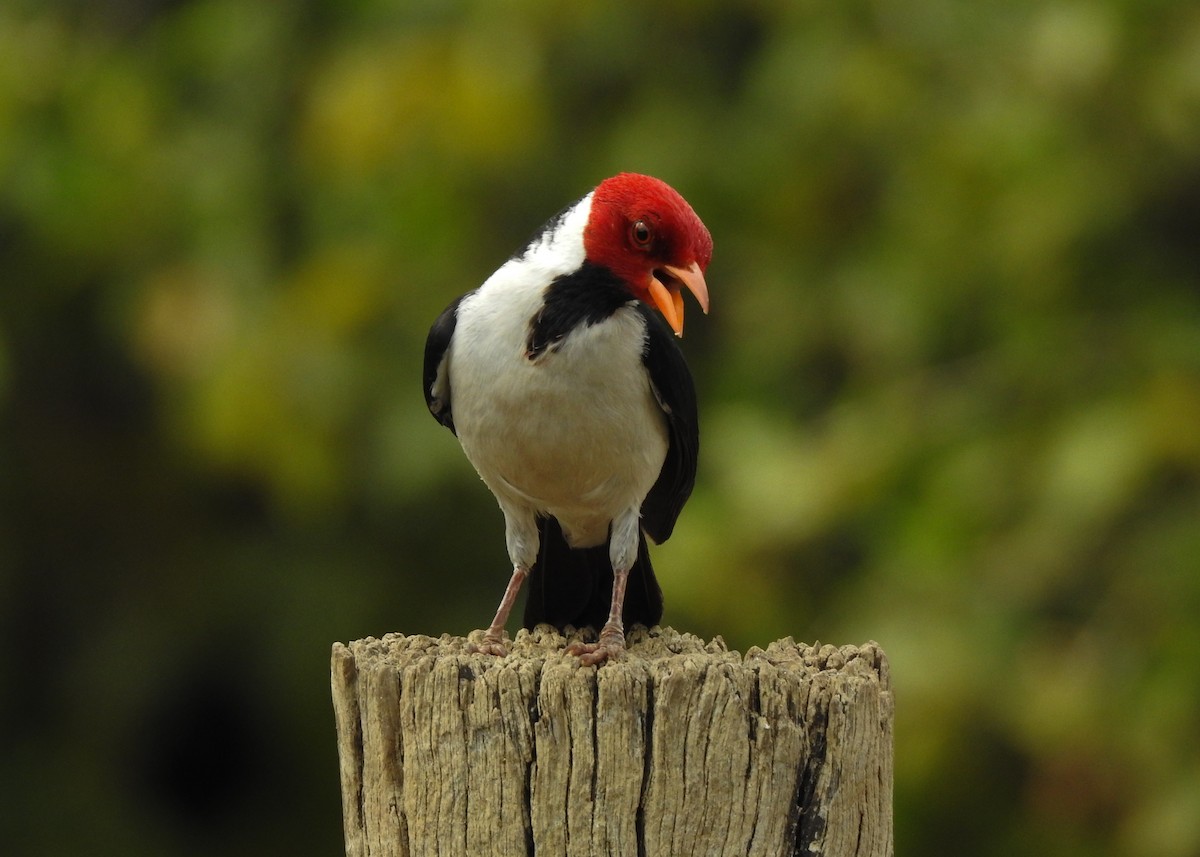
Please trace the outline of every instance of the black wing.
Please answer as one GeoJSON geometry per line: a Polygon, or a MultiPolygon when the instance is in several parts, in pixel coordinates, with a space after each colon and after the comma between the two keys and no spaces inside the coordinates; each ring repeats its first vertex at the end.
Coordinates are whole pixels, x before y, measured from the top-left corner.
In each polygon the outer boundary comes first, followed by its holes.
{"type": "Polygon", "coordinates": [[[654,310],[639,302],[636,306],[646,322],[647,334],[643,357],[657,399],[667,418],[669,439],[668,451],[658,478],[643,502],[642,509],[642,528],[658,544],[670,537],[676,521],[693,488],[698,461],[699,439],[696,396],[693,380],[675,336],[663,318],[654,310]]]}
{"type": "Polygon", "coordinates": [[[448,351],[457,321],[457,309],[465,294],[457,299],[447,307],[434,323],[427,338],[424,356],[423,389],[427,405],[432,415],[442,424],[456,434],[451,409],[450,381],[446,364],[448,351]]]}

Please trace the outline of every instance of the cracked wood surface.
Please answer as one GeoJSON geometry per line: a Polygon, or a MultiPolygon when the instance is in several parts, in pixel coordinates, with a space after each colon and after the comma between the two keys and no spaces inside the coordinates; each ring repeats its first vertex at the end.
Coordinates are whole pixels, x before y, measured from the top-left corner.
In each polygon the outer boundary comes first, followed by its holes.
{"type": "Polygon", "coordinates": [[[625,658],[597,669],[584,667],[562,651],[572,639],[543,626],[519,633],[507,658],[468,653],[466,638],[387,635],[333,646],[332,673],[347,853],[351,857],[391,855],[715,855],[892,855],[892,697],[887,659],[879,646],[807,646],[787,638],[743,655],[668,628],[633,629],[625,658]]]}

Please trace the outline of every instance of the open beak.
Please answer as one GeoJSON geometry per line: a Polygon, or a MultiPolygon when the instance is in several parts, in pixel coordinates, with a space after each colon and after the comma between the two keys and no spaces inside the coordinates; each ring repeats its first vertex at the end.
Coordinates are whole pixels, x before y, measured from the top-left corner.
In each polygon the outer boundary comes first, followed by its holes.
{"type": "Polygon", "coordinates": [[[682,293],[685,287],[694,295],[703,312],[707,314],[709,307],[709,300],[706,282],[698,264],[694,262],[685,269],[669,265],[654,269],[649,279],[648,290],[652,302],[660,311],[677,336],[682,337],[683,331],[684,303],[682,293]]]}

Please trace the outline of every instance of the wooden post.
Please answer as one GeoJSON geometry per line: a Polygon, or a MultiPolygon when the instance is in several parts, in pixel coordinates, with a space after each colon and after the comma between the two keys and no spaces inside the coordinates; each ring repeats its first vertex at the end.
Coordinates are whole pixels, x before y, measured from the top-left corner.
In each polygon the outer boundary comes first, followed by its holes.
{"type": "Polygon", "coordinates": [[[876,643],[840,647],[797,644],[789,638],[739,656],[718,639],[709,644],[668,628],[632,631],[626,657],[598,668],[583,668],[562,650],[569,640],[543,625],[533,632],[520,631],[507,658],[467,653],[464,638],[389,635],[332,647],[332,676],[348,857],[460,855],[721,855],[892,855],[892,697],[887,659],[876,643]]]}

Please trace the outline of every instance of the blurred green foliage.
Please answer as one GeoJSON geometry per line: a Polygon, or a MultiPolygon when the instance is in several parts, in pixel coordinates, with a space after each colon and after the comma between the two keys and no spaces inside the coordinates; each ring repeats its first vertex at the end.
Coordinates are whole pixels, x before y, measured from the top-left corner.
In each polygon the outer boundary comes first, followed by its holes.
{"type": "Polygon", "coordinates": [[[897,695],[897,852],[915,854],[1200,855],[1200,5],[1138,0],[995,2],[503,3],[9,0],[0,6],[0,603],[5,737],[0,838],[11,853],[332,854],[340,848],[340,811],[326,673],[329,643],[392,631],[462,634],[487,622],[507,576],[500,515],[449,435],[427,416],[417,381],[427,325],[454,296],[475,286],[552,213],[619,169],[658,174],[687,196],[715,235],[711,317],[690,314],[685,346],[700,386],[703,448],[698,488],[670,543],[655,552],[670,624],[744,648],[783,636],[841,642],[879,639],[891,656],[897,695]]]}

